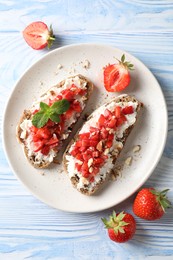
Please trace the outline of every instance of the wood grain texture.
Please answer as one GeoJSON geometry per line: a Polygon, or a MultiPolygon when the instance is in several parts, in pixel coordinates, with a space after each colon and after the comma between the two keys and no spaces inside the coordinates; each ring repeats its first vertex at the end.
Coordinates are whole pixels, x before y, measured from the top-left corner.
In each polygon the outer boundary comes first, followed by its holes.
{"type": "MultiPolygon", "coordinates": [[[[16,81],[30,65],[45,54],[48,50],[36,51],[29,48],[23,40],[21,32],[29,22],[40,20],[53,25],[57,39],[53,48],[57,48],[64,45],[89,42],[109,44],[127,51],[141,60],[152,72],[156,77],[160,84],[167,103],[169,124],[167,142],[162,157],[152,175],[144,185],[148,187],[153,186],[160,189],[170,188],[169,197],[173,203],[173,78],[173,1],[169,0],[152,1],[142,0],[114,0],[84,1],[43,0],[33,1],[1,0],[0,5],[0,120],[1,124],[4,110],[5,104],[16,81]]],[[[87,260],[108,259],[145,259],[173,259],[173,209],[169,210],[161,220],[154,222],[147,222],[137,218],[137,231],[133,239],[128,243],[119,245],[112,242],[107,238],[106,231],[100,221],[101,217],[107,217],[113,209],[91,214],[77,214],[58,211],[45,205],[32,196],[28,192],[16,178],[9,167],[2,146],[2,139],[0,139],[0,259],[4,260],[37,259],[83,259],[87,260]]],[[[116,207],[116,211],[123,210],[132,212],[131,208],[134,195],[116,207]]],[[[0,130],[1,137],[3,132],[0,130]]]]}

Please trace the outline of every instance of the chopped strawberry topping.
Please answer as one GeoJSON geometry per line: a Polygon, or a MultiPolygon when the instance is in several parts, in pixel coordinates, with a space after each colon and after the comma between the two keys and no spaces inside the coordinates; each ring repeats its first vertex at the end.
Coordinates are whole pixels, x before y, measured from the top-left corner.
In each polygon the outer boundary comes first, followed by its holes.
{"type": "Polygon", "coordinates": [[[131,114],[135,111],[134,110],[132,106],[128,106],[124,108],[123,107],[122,112],[124,115],[131,114]]]}
{"type": "Polygon", "coordinates": [[[110,149],[113,145],[114,135],[116,128],[119,127],[127,121],[126,115],[134,112],[133,108],[132,106],[128,106],[122,109],[120,106],[116,106],[113,111],[106,109],[103,114],[101,114],[95,126],[90,126],[89,131],[84,133],[79,134],[78,140],[75,143],[73,147],[70,152],[71,155],[81,162],[80,164],[76,163],[75,167],[80,174],[84,177],[88,179],[90,182],[94,182],[95,176],[99,173],[100,169],[105,163],[109,156],[104,153],[106,149],[110,149]]]}
{"type": "MultiPolygon", "coordinates": [[[[49,119],[45,126],[41,128],[36,128],[38,127],[32,126],[30,127],[30,131],[34,146],[34,152],[39,152],[39,151],[44,155],[48,155],[51,149],[57,149],[60,143],[60,140],[64,131],[65,123],[65,121],[69,120],[74,114],[80,113],[82,112],[82,108],[80,102],[75,98],[79,95],[81,96],[86,94],[87,93],[85,89],[81,89],[73,84],[71,86],[66,89],[61,91],[58,95],[54,97],[49,99],[48,104],[50,106],[55,102],[62,99],[67,99],[70,103],[70,107],[64,114],[60,115],[60,122],[56,123],[49,119]]],[[[88,147],[90,146],[90,140],[86,138],[85,142],[83,140],[83,145],[85,144],[87,148],[88,147]]],[[[82,153],[85,150],[81,144],[80,142],[79,145],[80,148],[82,153]]],[[[76,156],[79,151],[79,149],[76,154],[74,149],[73,155],[76,156]]],[[[36,109],[33,113],[34,114],[40,110],[36,109]]]]}

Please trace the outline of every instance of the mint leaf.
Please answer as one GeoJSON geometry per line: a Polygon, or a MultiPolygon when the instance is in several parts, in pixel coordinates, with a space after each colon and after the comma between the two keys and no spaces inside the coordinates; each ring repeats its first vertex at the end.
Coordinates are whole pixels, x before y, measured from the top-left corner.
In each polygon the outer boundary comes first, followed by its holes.
{"type": "Polygon", "coordinates": [[[43,102],[40,102],[40,111],[35,114],[34,115],[32,119],[32,123],[35,127],[40,128],[44,126],[48,121],[50,119],[54,122],[59,123],[60,121],[60,117],[59,115],[63,114],[65,112],[69,109],[70,105],[69,101],[65,99],[64,99],[54,102],[52,106],[50,106],[43,102]]]}
{"type": "Polygon", "coordinates": [[[59,123],[61,121],[59,115],[55,113],[54,113],[50,115],[50,119],[54,122],[59,123]]]}
{"type": "Polygon", "coordinates": [[[47,122],[49,119],[49,114],[48,114],[43,111],[40,111],[38,112],[34,115],[32,119],[32,123],[35,127],[40,128],[44,126],[47,122]]]}
{"type": "Polygon", "coordinates": [[[68,110],[70,106],[70,104],[68,100],[64,99],[54,102],[52,106],[51,107],[51,112],[53,113],[62,114],[68,110]]]}
{"type": "Polygon", "coordinates": [[[49,105],[45,104],[47,103],[41,102],[40,103],[40,107],[42,111],[46,111],[50,109],[49,105]]]}

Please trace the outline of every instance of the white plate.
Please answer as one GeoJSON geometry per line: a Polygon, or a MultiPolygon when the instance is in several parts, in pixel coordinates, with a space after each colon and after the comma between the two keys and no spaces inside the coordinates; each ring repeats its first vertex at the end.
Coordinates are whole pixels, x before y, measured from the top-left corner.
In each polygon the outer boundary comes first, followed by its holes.
{"type": "Polygon", "coordinates": [[[80,44],[63,47],[50,52],[28,69],[17,83],[11,95],[7,105],[4,117],[3,132],[4,147],[10,164],[14,172],[20,181],[39,199],[49,205],[58,209],[74,212],[93,212],[102,210],[113,206],[123,201],[135,192],[147,179],[151,174],[156,166],[161,156],[165,143],[167,132],[167,113],[165,101],[160,87],[155,78],[145,65],[133,56],[126,52],[109,46],[94,44],[80,44]],[[135,95],[145,106],[140,118],[132,132],[126,144],[125,149],[121,157],[122,160],[132,153],[132,146],[141,144],[142,150],[134,156],[132,165],[124,168],[122,175],[118,177],[116,181],[108,183],[107,186],[95,195],[89,197],[81,194],[72,187],[67,175],[63,171],[62,165],[52,165],[50,169],[40,170],[34,169],[25,158],[21,146],[16,142],[15,132],[16,126],[24,109],[29,107],[40,95],[58,82],[70,75],[79,73],[91,79],[95,85],[95,90],[86,111],[84,112],[90,113],[93,109],[107,101],[111,98],[118,95],[115,93],[111,94],[106,92],[103,86],[103,81],[102,68],[109,63],[116,63],[115,57],[119,59],[125,52],[126,59],[134,64],[135,70],[130,73],[132,77],[130,86],[127,89],[126,93],[135,95]],[[86,59],[90,62],[90,68],[86,69],[82,66],[86,59]],[[63,65],[62,69],[57,69],[58,64],[63,65]]]}

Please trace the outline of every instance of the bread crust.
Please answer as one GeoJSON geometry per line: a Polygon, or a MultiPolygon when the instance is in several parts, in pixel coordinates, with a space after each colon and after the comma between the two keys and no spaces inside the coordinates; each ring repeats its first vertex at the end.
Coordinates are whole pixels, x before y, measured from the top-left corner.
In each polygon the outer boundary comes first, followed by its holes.
{"type": "MultiPolygon", "coordinates": [[[[38,168],[46,168],[53,162],[49,162],[41,161],[38,163],[35,162],[35,157],[33,156],[29,156],[28,154],[28,150],[25,144],[25,139],[22,139],[21,136],[22,130],[20,126],[22,122],[26,119],[30,119],[32,118],[32,114],[30,110],[24,110],[24,111],[20,119],[16,129],[16,136],[18,141],[22,146],[24,153],[27,159],[31,164],[33,167],[38,168]]],[[[93,90],[94,86],[92,82],[87,78],[82,75],[78,74],[79,75],[72,76],[67,78],[73,78],[77,76],[78,76],[80,80],[83,80],[87,82],[87,91],[86,98],[87,99],[83,100],[84,106],[84,110],[93,90]]],[[[49,91],[53,88],[58,87],[56,88],[60,88],[64,85],[65,81],[66,80],[63,80],[55,86],[54,86],[41,96],[42,97],[49,91]]],[[[73,127],[77,122],[78,120],[75,121],[70,127],[71,130],[68,131],[71,132],[73,127]]],[[[55,150],[56,152],[57,154],[59,150],[55,150]]],[[[79,118],[78,116],[77,120],[79,118]]],[[[64,140],[66,140],[65,138],[64,140]]],[[[56,147],[55,149],[57,149],[56,147]]]]}
{"type": "MultiPolygon", "coordinates": [[[[95,185],[93,189],[91,190],[88,189],[88,185],[84,184],[84,188],[79,188],[78,190],[77,186],[79,182],[79,177],[76,175],[70,178],[71,182],[74,187],[75,188],[83,194],[85,195],[89,195],[89,196],[95,193],[101,187],[103,183],[105,183],[108,178],[109,180],[110,172],[111,171],[107,172],[106,173],[106,177],[105,179],[101,178],[99,182],[95,185]]],[[[125,96],[120,96],[113,99],[110,102],[106,103],[106,106],[115,101],[116,103],[121,102],[128,102],[130,101],[134,102],[138,102],[137,108],[136,110],[137,114],[136,118],[137,120],[139,112],[143,106],[143,103],[139,102],[134,96],[123,95],[125,96]]],[[[70,147],[75,143],[78,138],[78,133],[79,133],[81,129],[78,130],[78,131],[67,147],[65,152],[63,156],[63,162],[64,168],[67,174],[68,174],[68,172],[67,165],[68,167],[68,162],[66,158],[67,155],[70,155],[69,152],[70,147]]],[[[135,124],[134,122],[134,124],[130,126],[124,131],[123,136],[122,138],[117,138],[116,140],[122,143],[124,148],[124,145],[135,124]]],[[[118,157],[119,156],[122,149],[120,148],[117,154],[110,153],[113,160],[114,165],[115,164],[118,157]]],[[[87,121],[91,119],[93,116],[93,114],[92,114],[88,117],[87,121]]]]}

